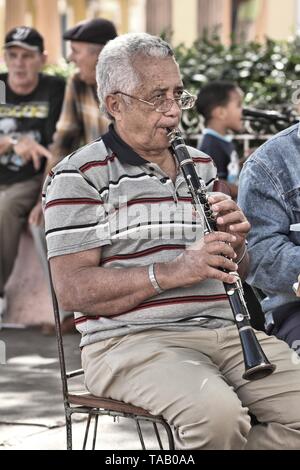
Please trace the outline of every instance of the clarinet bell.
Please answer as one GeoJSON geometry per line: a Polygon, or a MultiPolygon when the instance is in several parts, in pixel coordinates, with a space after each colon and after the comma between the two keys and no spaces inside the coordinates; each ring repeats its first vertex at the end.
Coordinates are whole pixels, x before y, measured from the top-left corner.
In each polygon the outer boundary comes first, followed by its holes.
{"type": "Polygon", "coordinates": [[[254,332],[251,327],[247,328],[247,327],[240,330],[241,342],[243,351],[245,367],[245,371],[242,377],[246,380],[256,380],[264,378],[273,373],[276,368],[274,364],[270,363],[263,351],[256,337],[254,332]]]}

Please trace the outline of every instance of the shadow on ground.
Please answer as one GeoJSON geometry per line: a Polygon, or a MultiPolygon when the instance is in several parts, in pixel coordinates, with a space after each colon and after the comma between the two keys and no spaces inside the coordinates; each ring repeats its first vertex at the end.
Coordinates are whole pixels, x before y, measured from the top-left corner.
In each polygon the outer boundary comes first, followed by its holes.
{"type": "MultiPolygon", "coordinates": [[[[0,330],[0,341],[4,342],[6,351],[6,364],[0,364],[0,448],[12,450],[22,449],[43,450],[66,449],[66,435],[63,404],[56,338],[42,336],[38,328],[29,327],[24,329],[8,329],[0,330]]],[[[96,449],[125,449],[130,450],[141,449],[135,424],[132,420],[121,418],[119,422],[111,417],[103,416],[100,420],[96,449]]],[[[79,334],[73,334],[64,336],[65,352],[68,370],[81,367],[80,361],[79,334]]],[[[82,415],[74,415],[73,422],[75,423],[73,427],[74,448],[79,450],[82,446],[86,420],[82,415]]],[[[143,423],[142,427],[144,434],[147,449],[157,449],[157,444],[151,423],[143,423]]],[[[82,389],[82,383],[74,382],[74,390],[82,389]]],[[[90,449],[91,441],[88,446],[90,449]]]]}
{"type": "MultiPolygon", "coordinates": [[[[64,416],[56,338],[42,336],[37,328],[27,328],[22,330],[14,329],[0,330],[0,339],[4,342],[6,351],[6,363],[0,366],[0,422],[15,423],[31,423],[44,425],[48,427],[54,426],[64,421],[64,416]]],[[[80,367],[80,351],[78,346],[81,337],[77,334],[65,336],[65,351],[70,369],[80,367]]]]}

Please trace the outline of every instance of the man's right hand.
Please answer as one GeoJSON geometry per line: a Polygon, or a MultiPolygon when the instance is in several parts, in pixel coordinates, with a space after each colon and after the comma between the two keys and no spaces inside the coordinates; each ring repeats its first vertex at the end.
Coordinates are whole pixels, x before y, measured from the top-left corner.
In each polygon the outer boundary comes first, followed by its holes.
{"type": "Polygon", "coordinates": [[[16,154],[20,156],[23,160],[27,162],[32,161],[34,166],[35,170],[39,170],[41,166],[41,159],[43,158],[52,159],[52,154],[45,147],[37,143],[32,137],[25,136],[20,139],[16,145],[14,145],[14,150],[16,154]]]}

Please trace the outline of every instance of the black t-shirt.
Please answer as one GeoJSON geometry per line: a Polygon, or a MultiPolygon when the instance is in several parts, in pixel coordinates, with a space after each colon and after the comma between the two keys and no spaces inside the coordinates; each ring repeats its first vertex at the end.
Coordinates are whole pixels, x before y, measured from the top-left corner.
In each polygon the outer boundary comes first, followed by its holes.
{"type": "Polygon", "coordinates": [[[231,141],[227,141],[209,133],[204,135],[199,147],[199,149],[207,154],[214,160],[219,178],[226,180],[228,179],[228,167],[233,158],[238,158],[236,154],[235,146],[231,141]]]}
{"type": "MultiPolygon", "coordinates": [[[[65,83],[62,78],[40,74],[38,84],[34,91],[27,95],[18,95],[12,91],[7,82],[8,74],[0,74],[0,79],[6,84],[6,104],[0,104],[0,136],[9,136],[19,138],[26,135],[33,137],[35,141],[46,147],[52,142],[52,138],[55,131],[55,126],[60,114],[64,95],[65,83]]],[[[4,155],[0,155],[0,184],[11,184],[29,179],[38,173],[42,172],[45,162],[37,172],[34,168],[32,162],[26,163],[17,155],[11,152],[4,155]]]]}

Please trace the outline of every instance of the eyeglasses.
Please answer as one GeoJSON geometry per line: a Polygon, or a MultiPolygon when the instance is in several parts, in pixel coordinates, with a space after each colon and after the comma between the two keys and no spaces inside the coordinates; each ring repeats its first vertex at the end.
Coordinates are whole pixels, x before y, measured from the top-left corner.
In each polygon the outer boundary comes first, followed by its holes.
{"type": "Polygon", "coordinates": [[[184,89],[181,96],[177,98],[171,99],[172,98],[158,97],[151,102],[145,100],[131,95],[120,91],[115,92],[112,94],[121,94],[149,105],[154,108],[156,112],[164,113],[169,111],[172,107],[175,101],[180,109],[184,110],[191,109],[194,105],[196,100],[196,96],[192,95],[184,89]]]}

